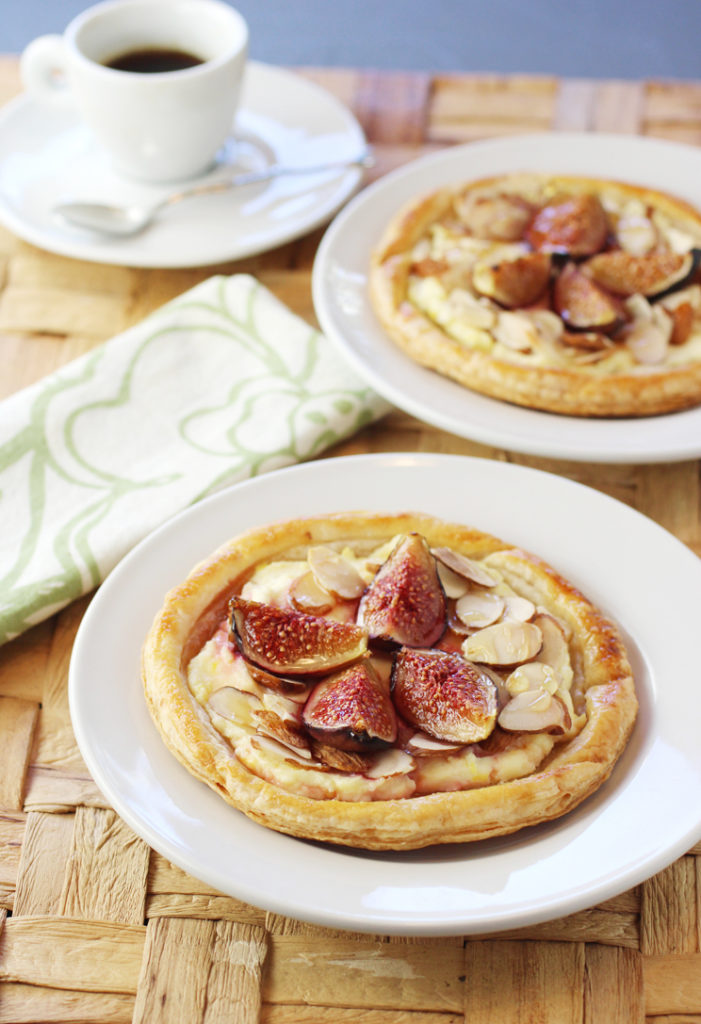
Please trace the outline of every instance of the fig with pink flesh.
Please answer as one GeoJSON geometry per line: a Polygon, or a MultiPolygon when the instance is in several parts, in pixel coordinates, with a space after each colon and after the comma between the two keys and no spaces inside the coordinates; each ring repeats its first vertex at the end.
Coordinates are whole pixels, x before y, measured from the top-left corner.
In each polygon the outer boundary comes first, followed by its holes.
{"type": "Polygon", "coordinates": [[[325,744],[348,752],[366,752],[387,747],[394,743],[397,735],[397,720],[387,687],[383,685],[367,663],[360,662],[319,682],[314,688],[303,710],[303,722],[310,735],[325,744]]]}
{"type": "Polygon", "coordinates": [[[392,678],[393,697],[398,712],[407,721],[436,739],[461,743],[473,743],[485,738],[494,728],[498,707],[496,686],[488,676],[458,654],[434,650],[420,650],[403,648],[396,654],[392,678]]]}
{"type": "Polygon", "coordinates": [[[622,296],[641,294],[651,298],[659,297],[685,285],[690,279],[698,264],[701,251],[697,250],[682,254],[670,251],[654,252],[637,256],[619,249],[593,256],[584,265],[584,270],[593,280],[612,293],[622,296]]]}
{"type": "Polygon", "coordinates": [[[565,253],[575,257],[592,255],[603,248],[608,234],[608,224],[606,214],[598,198],[590,194],[559,197],[543,207],[535,215],[526,232],[526,239],[536,251],[555,253],[565,253]]]}
{"type": "Polygon", "coordinates": [[[593,281],[573,264],[568,264],[562,271],[554,285],[554,306],[567,327],[572,330],[609,332],[620,326],[624,320],[620,302],[593,281]]]}
{"type": "Polygon", "coordinates": [[[271,673],[292,676],[326,674],[348,664],[367,654],[367,632],[360,626],[350,623],[342,623],[320,617],[247,600],[237,596],[230,601],[230,627],[232,636],[246,660],[271,673]]]}
{"type": "Polygon", "coordinates": [[[361,599],[358,612],[358,622],[367,629],[371,639],[382,644],[415,647],[430,647],[438,641],[446,630],[446,600],[439,578],[435,560],[425,539],[420,534],[409,534],[403,538],[383,564],[361,599]]]}

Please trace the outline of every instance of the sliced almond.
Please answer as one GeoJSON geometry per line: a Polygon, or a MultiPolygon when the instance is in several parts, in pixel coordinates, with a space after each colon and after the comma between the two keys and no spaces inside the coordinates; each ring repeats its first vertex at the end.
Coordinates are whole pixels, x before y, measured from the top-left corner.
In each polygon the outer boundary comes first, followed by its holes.
{"type": "Polygon", "coordinates": [[[538,334],[534,325],[528,318],[517,313],[504,312],[499,314],[498,321],[493,333],[496,341],[513,351],[530,352],[538,341],[538,334]]]}
{"type": "Polygon", "coordinates": [[[249,674],[258,686],[256,692],[260,692],[260,687],[265,687],[280,693],[290,700],[300,703],[305,703],[311,689],[311,684],[303,678],[296,679],[275,675],[241,658],[249,674]]]}
{"type": "Polygon", "coordinates": [[[519,595],[505,595],[503,598],[505,607],[503,613],[503,618],[526,622],[530,621],[534,618],[536,611],[536,606],[532,601],[519,595]]]}
{"type": "Polygon", "coordinates": [[[622,249],[633,255],[639,256],[646,255],[654,248],[658,240],[658,233],[656,227],[649,218],[643,215],[624,215],[618,221],[616,227],[616,235],[622,249]]]}
{"type": "Polygon", "coordinates": [[[481,586],[490,587],[496,586],[499,581],[492,573],[485,569],[476,561],[449,548],[431,548],[431,552],[437,560],[458,575],[481,586]]]}
{"type": "Polygon", "coordinates": [[[550,615],[541,613],[535,618],[535,623],[541,631],[543,639],[543,645],[539,654],[539,660],[550,666],[554,671],[562,688],[568,690],[572,684],[573,673],[568,642],[563,627],[550,615]]]}
{"type": "Polygon", "coordinates": [[[533,690],[544,690],[551,694],[555,693],[558,688],[558,678],[554,669],[542,660],[527,663],[517,667],[506,679],[506,687],[511,696],[515,696],[520,693],[533,690]]]}
{"type": "Polygon", "coordinates": [[[571,723],[570,717],[561,701],[557,697],[553,697],[545,690],[528,690],[518,694],[503,708],[498,717],[498,723],[504,730],[512,732],[546,732],[564,733],[571,723]]]}
{"type": "Polygon", "coordinates": [[[253,749],[264,753],[269,756],[280,759],[293,761],[305,768],[309,768],[314,762],[310,763],[310,759],[306,753],[299,749],[294,749],[268,736],[258,734],[250,738],[250,742],[253,749]]]}
{"type": "Polygon", "coordinates": [[[316,581],[321,587],[344,599],[350,600],[360,597],[365,588],[366,584],[356,567],[340,554],[331,548],[322,545],[309,548],[308,559],[311,570],[316,581]]]}
{"type": "Polygon", "coordinates": [[[491,592],[474,591],[466,594],[457,600],[455,611],[458,618],[464,625],[471,628],[480,629],[495,623],[501,616],[505,608],[505,602],[503,598],[491,592]]]}
{"type": "Polygon", "coordinates": [[[508,620],[486,627],[471,635],[463,642],[462,649],[464,655],[469,661],[497,665],[515,665],[532,659],[540,650],[542,643],[542,634],[536,625],[512,620],[508,620]]]}
{"type": "Polygon", "coordinates": [[[446,597],[453,599],[459,598],[466,594],[469,588],[469,584],[465,577],[458,574],[441,562],[437,560],[437,567],[438,575],[446,597]]]}
{"type": "Polygon", "coordinates": [[[360,773],[366,774],[373,762],[372,755],[346,751],[322,742],[316,739],[312,739],[312,747],[315,757],[329,767],[345,772],[360,773]]]}
{"type": "Polygon", "coordinates": [[[293,749],[306,758],[312,758],[308,740],[297,723],[284,721],[272,711],[261,708],[253,710],[252,717],[257,731],[276,740],[293,749]]]}
{"type": "Polygon", "coordinates": [[[409,773],[416,766],[412,757],[404,751],[395,748],[380,753],[374,756],[372,765],[363,773],[370,778],[379,778],[409,773]]]}
{"type": "Polygon", "coordinates": [[[262,709],[261,701],[253,694],[227,686],[215,691],[209,698],[206,705],[209,711],[241,726],[255,727],[253,715],[256,710],[262,709]]]}
{"type": "Polygon", "coordinates": [[[450,752],[461,748],[463,744],[452,743],[435,739],[422,732],[418,732],[413,734],[407,743],[407,750],[411,753],[418,755],[427,755],[450,752]]]}
{"type": "Polygon", "coordinates": [[[664,361],[672,334],[673,324],[671,317],[659,307],[656,307],[652,320],[635,323],[626,331],[624,339],[626,346],[638,363],[645,365],[656,365],[664,361]]]}
{"type": "Polygon", "coordinates": [[[275,714],[284,721],[298,722],[300,718],[300,702],[296,700],[273,691],[264,691],[261,695],[261,701],[264,708],[269,711],[275,714]]]}
{"type": "Polygon", "coordinates": [[[290,600],[296,609],[305,613],[322,614],[331,610],[334,604],[334,599],[330,592],[319,584],[312,571],[308,571],[292,581],[290,588],[290,600]]]}

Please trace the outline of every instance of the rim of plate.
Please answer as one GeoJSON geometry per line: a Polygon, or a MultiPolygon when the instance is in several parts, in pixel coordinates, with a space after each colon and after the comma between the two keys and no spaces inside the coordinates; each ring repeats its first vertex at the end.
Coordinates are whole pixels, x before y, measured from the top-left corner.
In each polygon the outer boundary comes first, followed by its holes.
{"type": "MultiPolygon", "coordinates": [[[[692,820],[689,811],[671,841],[657,829],[640,837],[646,849],[623,854],[620,841],[616,863],[580,885],[548,882],[552,891],[513,905],[478,913],[392,909],[332,906],[301,900],[292,883],[286,891],[277,880],[272,886],[237,878],[234,886],[220,864],[202,864],[183,853],[183,843],[166,830],[158,832],[152,816],[134,809],[134,791],[120,774],[121,789],[115,793],[107,768],[108,756],[86,717],[85,702],[94,691],[84,683],[96,645],[100,647],[99,618],[123,607],[145,632],[163,594],[195,561],[230,534],[260,521],[260,510],[277,497],[285,510],[277,518],[314,513],[304,501],[319,502],[305,490],[334,483],[343,498],[334,498],[327,510],[358,508],[348,501],[352,488],[369,475],[381,494],[402,494],[397,504],[381,499],[382,508],[408,507],[404,498],[419,477],[433,484],[458,470],[471,471],[486,485],[492,480],[519,487],[525,508],[538,508],[543,497],[557,495],[595,515],[596,526],[622,520],[630,535],[652,541],[653,562],[680,564],[701,595],[701,565],[679,540],[644,515],[597,490],[545,471],[473,457],[402,452],[338,457],[278,470],[227,488],[174,517],[138,544],[106,579],[88,609],[76,637],[69,673],[69,699],[75,735],[89,771],[116,810],[140,837],[183,869],[216,888],[258,906],[312,923],[384,934],[451,935],[493,931],[548,920],[601,902],[644,880],[682,855],[701,836],[701,818],[692,820]],[[149,577],[148,562],[161,556],[169,565],[149,577]],[[128,584],[135,573],[144,592],[134,595],[128,584]],[[202,538],[202,527],[216,525],[215,533],[202,538]]],[[[289,865],[316,894],[328,873],[346,867],[351,883],[354,871],[384,878],[389,870],[400,880],[412,869],[422,878],[442,864],[448,881],[467,863],[504,858],[514,873],[534,871],[540,859],[587,852],[587,835],[598,834],[615,804],[617,822],[641,814],[630,787],[642,787],[661,755],[659,747],[668,737],[657,735],[662,727],[669,729],[670,709],[660,703],[654,676],[644,681],[641,696],[647,719],[621,759],[619,775],[568,815],[528,832],[475,844],[387,854],[310,844],[254,825],[187,773],[166,749],[148,716],[138,677],[124,693],[116,686],[110,699],[120,715],[136,726],[133,752],[136,757],[139,728],[146,722],[155,760],[164,760],[166,779],[177,778],[177,798],[183,802],[175,817],[190,839],[200,833],[187,819],[189,805],[206,807],[207,842],[221,832],[220,818],[251,853],[250,828],[259,859],[276,850],[301,858],[301,868],[289,865]],[[135,703],[137,718],[132,720],[128,703],[135,703]],[[312,865],[325,870],[307,878],[312,865]]],[[[446,498],[421,489],[428,511],[448,519],[450,512],[440,511],[446,498]]],[[[582,554],[557,542],[586,579],[594,570],[581,568],[582,554]]],[[[138,675],[138,655],[143,634],[134,638],[136,650],[123,655],[138,675]]],[[[526,535],[544,539],[550,527],[540,523],[526,527],[526,535]]],[[[694,779],[685,778],[687,787],[701,778],[701,761],[695,749],[694,779]]],[[[163,799],[172,802],[172,793],[163,780],[154,775],[163,799]]],[[[678,755],[685,751],[690,727],[682,723],[678,755]]],[[[629,557],[610,541],[616,558],[625,561],[629,557]]],[[[613,589],[630,588],[626,578],[613,589]]],[[[639,608],[636,617],[652,614],[639,608]]],[[[124,637],[109,642],[123,646],[124,637]]],[[[133,785],[145,784],[138,774],[133,785]]]]}
{"type": "MultiPolygon", "coordinates": [[[[463,179],[513,171],[542,169],[541,147],[556,147],[559,157],[548,166],[555,173],[597,174],[597,163],[605,152],[613,168],[622,156],[641,160],[640,183],[676,194],[701,206],[701,148],[660,139],[616,133],[541,132],[468,142],[425,154],[393,170],[367,186],[344,206],[324,233],[316,255],[312,275],[313,304],[323,332],[365,380],[394,405],[425,422],[466,439],[520,453],[578,461],[637,464],[678,461],[701,457],[701,406],[657,416],[636,418],[589,418],[565,416],[527,408],[479,394],[414,362],[389,339],[367,302],[367,271],[372,247],[391,215],[414,196],[463,179]],[[344,290],[331,285],[334,261],[348,253],[348,241],[363,248],[363,266],[356,265],[354,255],[346,257],[344,290]],[[650,170],[649,156],[663,154],[664,178],[650,170]],[[676,188],[668,178],[683,168],[682,182],[676,188]],[[697,164],[697,175],[685,165],[690,159],[697,164]],[[523,165],[514,165],[514,152],[519,152],[523,165]],[[353,327],[349,326],[351,316],[364,318],[353,327]],[[397,371],[403,378],[399,383],[388,371],[397,371]],[[479,160],[487,160],[486,168],[480,168],[479,160]],[[469,169],[471,161],[478,164],[477,170],[469,169]]],[[[607,177],[598,164],[598,177],[607,177]]],[[[630,175],[608,177],[631,180],[630,175]]]]}

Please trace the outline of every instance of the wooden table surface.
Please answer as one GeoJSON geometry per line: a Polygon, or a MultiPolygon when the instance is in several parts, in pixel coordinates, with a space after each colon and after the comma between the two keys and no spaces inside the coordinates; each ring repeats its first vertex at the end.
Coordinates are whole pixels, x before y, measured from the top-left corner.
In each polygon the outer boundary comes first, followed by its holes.
{"type": "MultiPolygon", "coordinates": [[[[0,650],[0,1022],[265,1022],[269,1024],[458,1024],[617,1024],[701,1022],[701,844],[652,879],[605,904],[547,924],[486,939],[400,939],[331,931],[274,915],[219,894],[176,868],[132,834],[105,802],[82,762],[71,730],[66,684],[72,641],[89,599],[85,598],[0,650]]],[[[459,142],[524,131],[561,130],[618,131],[701,144],[701,84],[570,80],[539,77],[409,74],[303,69],[355,111],[378,155],[372,178],[420,154],[459,142]]],[[[141,270],[84,263],[45,253],[0,229],[0,399],[46,374],[135,322],[216,270],[141,270]]],[[[396,411],[328,454],[409,450],[471,454],[544,468],[604,491],[653,518],[701,555],[700,482],[698,461],[661,465],[592,465],[521,456],[461,440],[396,411]]],[[[314,322],[309,274],[321,230],[270,253],[215,269],[252,272],[298,314],[314,322]]],[[[0,59],[0,104],[18,92],[17,61],[0,59]]]]}

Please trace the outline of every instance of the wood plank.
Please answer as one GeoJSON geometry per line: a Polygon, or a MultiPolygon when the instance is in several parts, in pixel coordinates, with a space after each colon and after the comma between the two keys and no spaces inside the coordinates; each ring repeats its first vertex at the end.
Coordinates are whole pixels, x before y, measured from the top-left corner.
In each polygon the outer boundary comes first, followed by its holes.
{"type": "Polygon", "coordinates": [[[263,1000],[270,1003],[352,1007],[362,1008],[459,1012],[462,1008],[462,991],[463,949],[449,941],[437,939],[432,944],[393,944],[367,938],[363,941],[339,938],[332,943],[325,937],[315,938],[303,935],[271,935],[269,961],[264,980],[263,1000]]]}
{"type": "Polygon", "coordinates": [[[10,887],[14,890],[17,880],[17,875],[24,836],[26,827],[27,817],[24,813],[2,812],[0,816],[0,884],[10,887]]]}
{"type": "Polygon", "coordinates": [[[585,952],[582,943],[497,941],[468,941],[465,948],[465,967],[464,1006],[465,1020],[471,1024],[527,1024],[532,1021],[541,1024],[584,1024],[585,952]]]}
{"type": "Polygon", "coordinates": [[[149,847],[131,831],[112,810],[78,807],[76,811],[71,850],[60,899],[59,912],[62,916],[80,919],[120,922],[127,924],[142,924],[144,919],[149,857],[149,847]]]}
{"type": "Polygon", "coordinates": [[[594,942],[637,950],[639,946],[639,924],[637,912],[627,913],[613,912],[599,908],[593,908],[563,918],[526,928],[518,929],[496,934],[492,937],[519,939],[536,939],[553,941],[594,942]]]}
{"type": "Polygon", "coordinates": [[[134,996],[115,993],[85,992],[14,983],[4,983],[0,989],[0,1024],[94,1024],[98,1021],[102,1024],[130,1024],[134,1005],[134,996]]]}
{"type": "Polygon", "coordinates": [[[145,926],[117,925],[110,922],[76,921],[53,917],[13,917],[7,921],[0,937],[0,981],[4,980],[52,987],[94,992],[136,993],[146,931],[145,926]]]}
{"type": "Polygon", "coordinates": [[[641,917],[640,921],[641,941],[640,947],[643,954],[650,955],[673,953],[695,953],[699,951],[698,938],[696,873],[695,857],[684,857],[645,882],[642,887],[641,917]]]}
{"type": "Polygon", "coordinates": [[[0,733],[3,737],[3,742],[0,746],[0,810],[17,811],[22,809],[28,764],[30,759],[38,716],[39,706],[36,702],[14,697],[0,697],[0,733]]]}
{"type": "Polygon", "coordinates": [[[701,953],[658,956],[647,956],[642,959],[646,1011],[648,1015],[696,1013],[701,1012],[701,953]]]}
{"type": "Polygon", "coordinates": [[[264,926],[267,912],[229,897],[210,895],[163,894],[147,897],[145,910],[146,918],[151,919],[158,917],[179,917],[224,920],[231,920],[264,926]]]}
{"type": "Polygon", "coordinates": [[[165,1024],[186,1021],[190,1024],[255,1024],[259,1018],[261,993],[260,976],[266,949],[266,937],[263,929],[239,923],[168,919],[161,918],[149,923],[133,1019],[135,1024],[165,1024]]]}
{"type": "Polygon", "coordinates": [[[57,815],[32,812],[28,815],[18,874],[14,910],[15,916],[46,916],[58,913],[61,890],[72,840],[74,818],[72,814],[57,815]]]}
{"type": "Polygon", "coordinates": [[[43,765],[30,765],[28,773],[24,807],[28,811],[40,811],[60,813],[73,810],[78,805],[101,807],[109,807],[108,803],[92,779],[84,764],[79,762],[55,768],[43,765]]]}
{"type": "Polygon", "coordinates": [[[345,1009],[333,1006],[329,1007],[263,1004],[260,1019],[261,1024],[463,1024],[464,1018],[462,1014],[400,1010],[377,1010],[370,1008],[363,1008],[361,1020],[356,1009],[345,1009]]]}
{"type": "Polygon", "coordinates": [[[642,977],[642,958],[637,951],[587,944],[585,954],[586,981],[585,986],[585,1024],[597,1024],[604,1021],[608,1024],[645,1024],[645,1012],[642,977]]]}
{"type": "MultiPolygon", "coordinates": [[[[28,700],[38,701],[42,700],[44,674],[54,625],[53,621],[46,621],[11,642],[0,647],[0,695],[18,697],[28,700]]],[[[6,350],[6,339],[0,336],[0,357],[5,365],[16,367],[20,363],[21,368],[20,372],[24,372],[24,362],[26,358],[26,350],[22,348],[22,361],[19,360],[19,339],[17,345],[17,352],[14,356],[6,350]]],[[[13,370],[13,374],[0,374],[0,399],[23,384],[23,380],[17,381],[17,373],[13,370]]]]}

